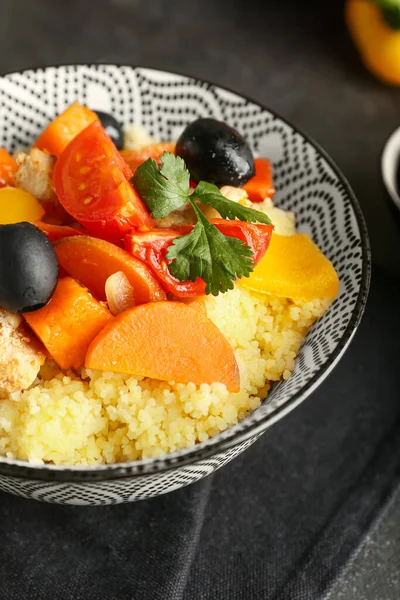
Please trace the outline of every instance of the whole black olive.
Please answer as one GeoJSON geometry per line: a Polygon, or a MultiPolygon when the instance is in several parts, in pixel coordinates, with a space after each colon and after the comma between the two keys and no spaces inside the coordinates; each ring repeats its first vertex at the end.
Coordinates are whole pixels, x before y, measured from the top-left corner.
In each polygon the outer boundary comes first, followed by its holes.
{"type": "Polygon", "coordinates": [[[58,279],[58,262],[56,254],[51,243],[43,232],[29,222],[22,222],[14,224],[0,225],[0,307],[14,313],[30,312],[43,307],[51,297],[58,279]]]}
{"type": "Polygon", "coordinates": [[[122,149],[124,145],[124,136],[121,124],[111,115],[105,112],[99,111],[95,111],[99,118],[103,127],[111,138],[118,150],[122,149]]]}
{"type": "Polygon", "coordinates": [[[218,186],[229,185],[237,187],[245,184],[255,173],[254,158],[250,148],[244,137],[226,123],[210,118],[200,118],[188,125],[181,134],[176,145],[176,154],[183,158],[192,177],[196,182],[203,180],[214,184],[218,186]]]}

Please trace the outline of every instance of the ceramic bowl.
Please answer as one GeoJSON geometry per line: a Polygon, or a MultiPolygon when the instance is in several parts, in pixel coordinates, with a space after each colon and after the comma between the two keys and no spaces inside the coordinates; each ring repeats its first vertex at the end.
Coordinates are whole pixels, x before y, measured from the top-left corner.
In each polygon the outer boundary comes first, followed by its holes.
{"type": "Polygon", "coordinates": [[[113,114],[120,122],[142,125],[155,137],[165,140],[175,140],[185,125],[197,117],[206,116],[224,120],[244,134],[255,152],[272,160],[277,191],[274,202],[280,207],[295,212],[300,231],[307,232],[333,263],[340,276],[340,293],[327,314],[315,324],[304,342],[291,378],[276,384],[263,404],[243,421],[205,442],[161,458],[93,467],[60,467],[52,465],[37,465],[4,458],[0,458],[0,489],[22,496],[55,503],[88,504],[108,504],[140,500],[168,492],[197,481],[220,468],[246,449],[270,426],[307,398],[328,375],[340,359],[355,333],[365,306],[370,276],[370,254],[368,236],[360,207],[346,180],[330,158],[308,137],[275,113],[244,97],[210,83],[178,74],[143,68],[105,64],[48,67],[9,74],[0,79],[0,145],[12,150],[29,144],[52,118],[75,100],[113,114]]]}
{"type": "Polygon", "coordinates": [[[385,144],[381,158],[381,175],[388,195],[394,207],[398,212],[397,214],[400,218],[400,194],[398,173],[400,166],[400,127],[391,134],[385,144]]]}

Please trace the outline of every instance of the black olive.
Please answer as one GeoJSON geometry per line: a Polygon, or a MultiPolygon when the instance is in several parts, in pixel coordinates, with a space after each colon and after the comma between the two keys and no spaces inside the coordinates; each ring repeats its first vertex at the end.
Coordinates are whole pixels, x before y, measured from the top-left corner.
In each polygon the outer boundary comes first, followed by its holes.
{"type": "Polygon", "coordinates": [[[192,177],[196,182],[203,180],[214,184],[218,186],[229,185],[237,187],[245,184],[255,173],[254,158],[250,148],[244,137],[226,123],[210,118],[200,118],[188,125],[181,134],[176,145],[176,154],[183,158],[192,177]]]}
{"type": "Polygon", "coordinates": [[[58,279],[58,261],[53,246],[44,233],[30,223],[26,222],[10,224],[0,226],[0,307],[14,313],[30,312],[43,307],[51,297],[58,279]]]}
{"type": "Polygon", "coordinates": [[[118,150],[123,149],[124,143],[124,136],[121,124],[111,115],[105,112],[99,111],[95,111],[99,118],[103,127],[111,138],[118,150]]]}

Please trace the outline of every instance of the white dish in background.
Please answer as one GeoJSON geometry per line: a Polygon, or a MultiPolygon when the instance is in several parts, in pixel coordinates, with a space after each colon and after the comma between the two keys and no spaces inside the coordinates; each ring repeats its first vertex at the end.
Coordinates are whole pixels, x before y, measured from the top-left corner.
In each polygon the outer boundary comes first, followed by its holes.
{"type": "Polygon", "coordinates": [[[394,131],[387,140],[384,147],[381,158],[381,172],[384,185],[388,194],[396,208],[400,211],[400,197],[398,187],[398,171],[400,167],[400,127],[394,131]]]}

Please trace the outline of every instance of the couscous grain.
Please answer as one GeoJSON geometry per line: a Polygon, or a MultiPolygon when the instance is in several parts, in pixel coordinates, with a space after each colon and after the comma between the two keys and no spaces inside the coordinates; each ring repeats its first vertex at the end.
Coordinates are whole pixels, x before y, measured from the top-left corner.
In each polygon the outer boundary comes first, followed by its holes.
{"type": "Polygon", "coordinates": [[[206,299],[207,314],[221,330],[233,347],[240,370],[241,388],[238,393],[229,393],[224,385],[217,383],[211,385],[177,384],[119,374],[82,370],[81,378],[72,373],[64,374],[48,361],[42,368],[40,377],[32,388],[12,394],[0,403],[0,454],[37,463],[48,462],[60,465],[91,465],[159,456],[204,441],[236,423],[258,407],[273,381],[288,378],[294,367],[294,361],[305,334],[314,321],[326,311],[329,302],[318,300],[304,304],[257,294],[236,286],[231,292],[206,299]]]}

